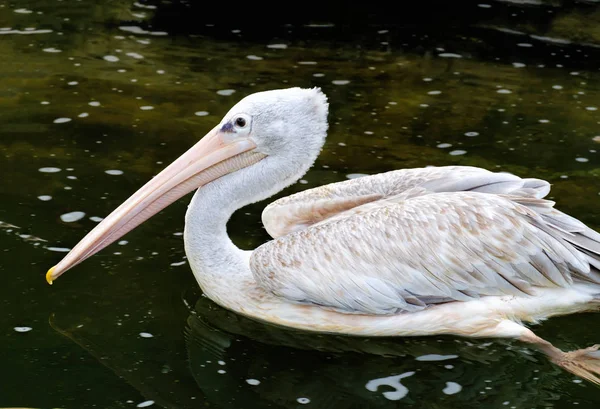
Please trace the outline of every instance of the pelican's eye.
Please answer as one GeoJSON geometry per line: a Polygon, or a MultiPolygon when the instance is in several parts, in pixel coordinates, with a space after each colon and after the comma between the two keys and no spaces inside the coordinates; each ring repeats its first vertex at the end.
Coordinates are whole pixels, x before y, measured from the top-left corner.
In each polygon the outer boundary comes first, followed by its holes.
{"type": "Polygon", "coordinates": [[[241,117],[237,117],[235,120],[235,125],[240,128],[244,128],[247,124],[247,122],[245,118],[241,117]]]}

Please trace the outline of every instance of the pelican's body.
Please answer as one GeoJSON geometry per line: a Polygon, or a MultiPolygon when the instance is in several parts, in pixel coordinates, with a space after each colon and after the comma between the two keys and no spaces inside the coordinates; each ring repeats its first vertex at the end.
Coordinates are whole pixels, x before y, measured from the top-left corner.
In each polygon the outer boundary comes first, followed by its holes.
{"type": "Polygon", "coordinates": [[[304,330],[371,336],[395,336],[452,334],[477,337],[509,337],[536,344],[558,364],[597,383],[600,369],[594,350],[583,350],[565,354],[531,332],[520,322],[537,322],[550,316],[598,309],[600,305],[600,235],[577,220],[554,209],[553,203],[543,199],[549,191],[548,182],[469,167],[448,167],[402,170],[342,182],[302,192],[272,203],[263,211],[263,223],[274,239],[251,252],[238,249],[227,236],[226,223],[237,209],[268,197],[299,179],[314,162],[326,138],[327,98],[317,89],[303,90],[295,88],[254,94],[236,104],[213,131],[126,201],[83,239],[47,276],[50,282],[68,269],[109,244],[182,195],[199,186],[186,214],[185,247],[191,268],[204,293],[216,303],[251,318],[304,330]]]}

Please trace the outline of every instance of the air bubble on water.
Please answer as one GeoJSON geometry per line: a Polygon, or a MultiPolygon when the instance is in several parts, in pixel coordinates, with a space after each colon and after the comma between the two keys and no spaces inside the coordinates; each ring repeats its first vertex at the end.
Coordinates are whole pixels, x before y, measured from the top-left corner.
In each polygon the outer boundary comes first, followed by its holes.
{"type": "Polygon", "coordinates": [[[130,53],[126,53],[126,55],[131,57],[135,59],[144,59],[144,57],[140,54],[133,52],[128,52],[130,53]]]}
{"type": "Polygon", "coordinates": [[[53,173],[60,172],[61,170],[60,168],[54,167],[41,167],[43,168],[39,168],[38,171],[44,173],[53,173]]]}
{"type": "Polygon", "coordinates": [[[80,211],[76,211],[67,213],[61,215],[60,218],[63,222],[69,223],[78,221],[85,217],[85,213],[80,211]]]}
{"type": "Polygon", "coordinates": [[[443,388],[443,393],[447,395],[452,395],[458,393],[462,390],[462,386],[459,384],[455,382],[446,382],[446,385],[444,389],[443,388]]]}

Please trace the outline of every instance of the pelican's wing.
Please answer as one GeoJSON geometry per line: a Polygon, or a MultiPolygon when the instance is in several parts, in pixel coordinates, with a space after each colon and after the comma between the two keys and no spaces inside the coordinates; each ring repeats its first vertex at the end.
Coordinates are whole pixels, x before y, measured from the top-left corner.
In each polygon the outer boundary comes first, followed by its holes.
{"type": "Polygon", "coordinates": [[[265,208],[262,215],[263,224],[270,235],[275,238],[297,231],[346,211],[368,203],[402,194],[410,195],[432,193],[466,191],[516,195],[530,197],[543,198],[550,190],[549,184],[545,181],[537,179],[522,179],[514,175],[505,173],[495,173],[476,167],[451,166],[447,167],[433,167],[399,170],[331,184],[311,189],[277,200],[265,208]]]}
{"type": "Polygon", "coordinates": [[[484,295],[516,295],[530,292],[533,287],[569,286],[575,277],[600,283],[600,274],[589,266],[599,267],[600,235],[573,218],[553,209],[553,202],[532,197],[499,195],[475,192],[449,192],[420,195],[407,198],[400,195],[368,204],[266,243],[253,252],[249,263],[258,284],[278,295],[293,301],[314,303],[347,312],[380,314],[420,310],[429,304],[458,300],[468,300],[484,295]]]}

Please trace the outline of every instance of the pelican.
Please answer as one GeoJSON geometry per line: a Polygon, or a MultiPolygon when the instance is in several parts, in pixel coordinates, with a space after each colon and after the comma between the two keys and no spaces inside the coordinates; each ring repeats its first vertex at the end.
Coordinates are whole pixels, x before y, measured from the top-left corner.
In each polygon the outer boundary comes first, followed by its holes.
{"type": "Polygon", "coordinates": [[[600,384],[600,353],[597,346],[565,353],[524,326],[554,316],[600,309],[600,235],[576,219],[555,209],[553,202],[544,199],[551,187],[546,181],[493,172],[480,168],[457,166],[397,170],[310,189],[272,202],[262,213],[263,224],[273,239],[250,252],[237,248],[227,236],[226,223],[236,210],[274,195],[303,176],[316,160],[327,134],[328,99],[320,89],[293,88],[255,93],[244,98],[203,138],[131,196],[82,239],[58,264],[45,275],[50,284],[66,271],[90,257],[184,195],[197,188],[187,211],[184,230],[185,249],[192,271],[204,294],[221,306],[256,320],[303,330],[363,336],[425,336],[447,334],[470,337],[506,337],[533,344],[558,365],[587,380],[600,384]]]}

